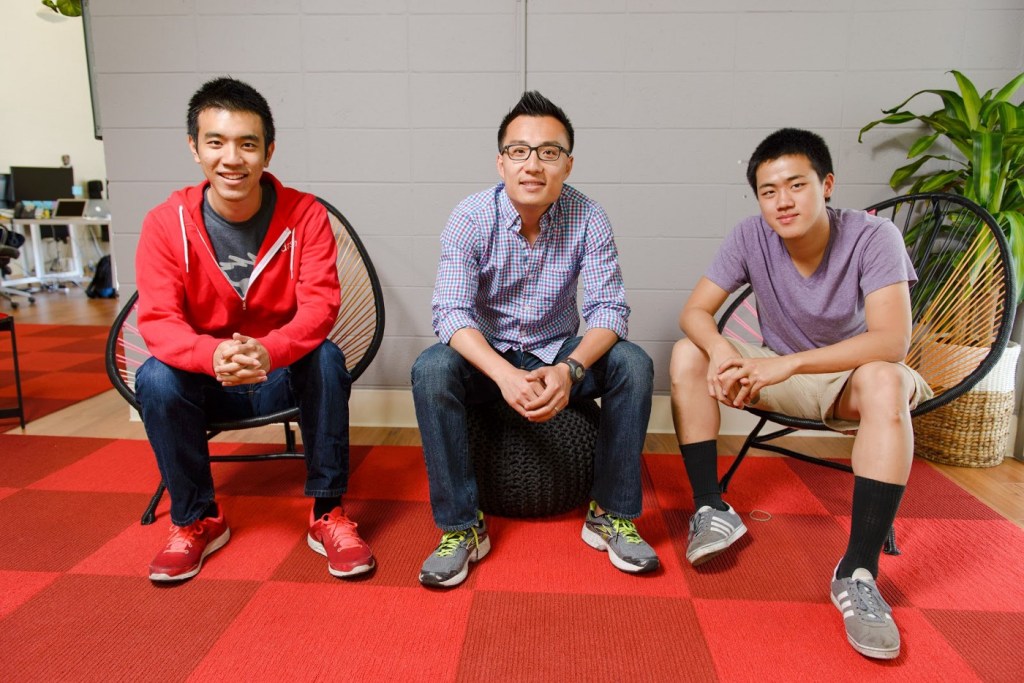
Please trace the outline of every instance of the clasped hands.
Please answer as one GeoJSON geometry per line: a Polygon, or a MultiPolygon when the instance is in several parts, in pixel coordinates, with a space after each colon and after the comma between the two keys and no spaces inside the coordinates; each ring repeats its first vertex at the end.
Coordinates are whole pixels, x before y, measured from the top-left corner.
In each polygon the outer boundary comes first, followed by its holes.
{"type": "Polygon", "coordinates": [[[756,404],[760,398],[760,393],[765,387],[779,383],[789,378],[793,373],[785,356],[766,358],[746,358],[735,356],[721,360],[711,359],[707,380],[709,395],[725,405],[737,408],[756,404]]]}
{"type": "Polygon", "coordinates": [[[551,419],[568,404],[571,387],[567,367],[554,366],[541,367],[531,371],[513,368],[497,382],[505,402],[530,422],[545,422],[551,419]]]}
{"type": "Polygon", "coordinates": [[[231,339],[220,342],[213,355],[213,367],[216,379],[224,386],[232,386],[265,382],[271,366],[268,350],[258,340],[235,332],[231,339]]]}

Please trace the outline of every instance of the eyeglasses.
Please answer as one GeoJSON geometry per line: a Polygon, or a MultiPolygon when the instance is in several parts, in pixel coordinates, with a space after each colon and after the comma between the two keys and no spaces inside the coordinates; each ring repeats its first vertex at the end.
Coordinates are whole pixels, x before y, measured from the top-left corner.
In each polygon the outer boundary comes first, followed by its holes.
{"type": "Polygon", "coordinates": [[[569,156],[569,152],[559,145],[555,144],[547,144],[534,147],[521,144],[506,145],[500,152],[504,154],[511,160],[517,162],[525,162],[530,156],[532,152],[536,151],[538,159],[542,162],[549,163],[553,163],[557,162],[563,153],[569,156]]]}

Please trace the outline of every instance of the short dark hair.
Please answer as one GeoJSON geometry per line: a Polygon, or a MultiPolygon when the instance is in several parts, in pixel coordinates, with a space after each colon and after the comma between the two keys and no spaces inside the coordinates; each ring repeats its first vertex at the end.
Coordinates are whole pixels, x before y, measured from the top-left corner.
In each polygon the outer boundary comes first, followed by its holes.
{"type": "Polygon", "coordinates": [[[826,176],[833,172],[832,159],[827,145],[822,137],[810,131],[792,128],[782,128],[769,135],[758,145],[749,161],[747,169],[747,179],[752,189],[757,192],[756,172],[760,165],[787,155],[802,155],[807,157],[819,180],[824,181],[826,176]]]}
{"type": "Polygon", "coordinates": [[[262,120],[266,150],[275,141],[275,131],[273,119],[267,100],[249,84],[229,77],[219,77],[206,82],[195,92],[189,102],[187,118],[188,135],[198,144],[198,117],[201,112],[208,109],[220,109],[236,112],[249,112],[257,114],[262,120]]]}
{"type": "Polygon", "coordinates": [[[526,91],[515,106],[506,114],[501,123],[498,132],[498,146],[500,151],[508,126],[516,118],[520,116],[531,116],[535,117],[552,116],[566,128],[569,146],[568,153],[572,152],[574,145],[574,129],[569,119],[563,110],[537,91],[526,91]]]}

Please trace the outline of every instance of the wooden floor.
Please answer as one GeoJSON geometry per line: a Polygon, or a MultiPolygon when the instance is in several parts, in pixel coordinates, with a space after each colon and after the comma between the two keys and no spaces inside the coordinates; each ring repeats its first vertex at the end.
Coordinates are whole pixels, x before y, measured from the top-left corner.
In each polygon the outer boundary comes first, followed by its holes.
{"type": "MultiPolygon", "coordinates": [[[[129,409],[123,400],[112,390],[30,423],[24,432],[19,427],[8,432],[56,436],[86,436],[112,438],[145,439],[141,422],[129,420],[129,409]]],[[[999,466],[985,469],[965,468],[930,464],[1005,517],[1024,528],[1024,462],[1008,458],[999,466]]],[[[117,300],[88,299],[80,288],[66,291],[36,293],[36,304],[28,305],[23,299],[17,311],[12,311],[8,302],[0,300],[0,312],[13,313],[18,323],[76,324],[110,325],[120,305],[117,300]]],[[[418,430],[410,428],[370,427],[352,427],[351,442],[357,445],[420,445],[418,430]]],[[[829,437],[798,437],[798,442],[804,449],[811,448],[821,457],[849,457],[852,439],[829,437]]],[[[279,425],[222,434],[216,440],[232,442],[278,442],[281,438],[279,425]]],[[[676,453],[678,448],[673,434],[648,434],[645,451],[655,453],[676,453]]],[[[724,436],[719,439],[722,452],[736,452],[742,446],[742,437],[724,436]]]]}

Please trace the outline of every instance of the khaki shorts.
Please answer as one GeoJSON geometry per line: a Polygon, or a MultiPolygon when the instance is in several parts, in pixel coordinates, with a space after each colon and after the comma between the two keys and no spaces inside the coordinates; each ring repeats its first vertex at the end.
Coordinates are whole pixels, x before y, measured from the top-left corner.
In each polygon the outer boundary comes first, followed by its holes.
{"type": "MultiPolygon", "coordinates": [[[[854,431],[860,426],[858,422],[833,417],[835,405],[853,370],[843,372],[795,375],[780,383],[763,388],[757,402],[751,406],[758,409],[806,419],[820,420],[830,429],[841,432],[854,431]]],[[[919,374],[904,363],[899,363],[910,375],[916,386],[909,407],[913,410],[920,402],[933,397],[933,391],[919,374]]],[[[744,358],[757,358],[778,357],[776,353],[769,348],[730,339],[731,343],[744,358]]]]}

